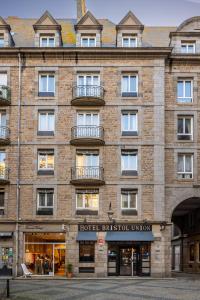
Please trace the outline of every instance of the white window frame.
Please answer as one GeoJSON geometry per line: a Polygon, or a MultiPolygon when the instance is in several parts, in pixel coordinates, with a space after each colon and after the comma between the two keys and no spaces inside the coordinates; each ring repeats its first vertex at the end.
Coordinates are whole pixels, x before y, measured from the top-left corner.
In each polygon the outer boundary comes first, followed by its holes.
{"type": "Polygon", "coordinates": [[[138,46],[138,41],[137,37],[133,36],[129,35],[131,36],[122,36],[122,47],[127,47],[124,44],[124,39],[128,39],[128,44],[130,45],[127,46],[128,47],[135,48],[138,46]],[[131,39],[134,39],[135,41],[135,47],[131,46],[131,39]]]}
{"type": "Polygon", "coordinates": [[[137,93],[138,95],[138,75],[136,74],[123,74],[121,77],[121,94],[126,93],[137,93]],[[130,90],[131,83],[130,85],[131,76],[132,77],[136,77],[136,90],[134,91],[130,90]],[[128,77],[129,78],[128,83],[128,91],[124,91],[123,86],[123,79],[124,77],[128,77]]]}
{"type": "Polygon", "coordinates": [[[55,96],[55,74],[53,73],[40,73],[39,76],[39,93],[54,93],[55,96]],[[47,78],[47,82],[46,91],[41,91],[40,89],[42,85],[42,77],[43,77],[46,76],[47,78]],[[54,89],[53,91],[49,91],[49,77],[52,76],[54,77],[54,89]]]}
{"type": "Polygon", "coordinates": [[[100,76],[97,72],[97,74],[93,73],[95,74],[78,74],[77,77],[77,86],[80,86],[79,83],[79,78],[81,77],[85,78],[83,79],[84,83],[83,85],[80,85],[82,86],[86,86],[88,85],[87,82],[87,77],[91,77],[91,85],[89,86],[100,86],[100,76]],[[94,77],[98,77],[98,85],[94,85],[94,77]]]}
{"type": "MultiPolygon", "coordinates": [[[[137,210],[138,206],[137,201],[138,203],[138,193],[137,192],[133,193],[136,195],[136,204],[135,208],[131,208],[130,205],[130,193],[126,196],[128,196],[128,208],[124,208],[122,207],[123,199],[122,200],[123,196],[122,191],[121,192],[121,210],[137,210]]],[[[128,193],[128,190],[127,191],[128,193]]]]}
{"type": "Polygon", "coordinates": [[[86,115],[91,115],[93,120],[93,116],[96,115],[97,115],[98,119],[98,125],[94,125],[92,124],[88,125],[89,126],[100,126],[99,123],[100,121],[99,114],[98,110],[97,112],[93,111],[78,111],[77,114],[77,126],[84,126],[88,126],[86,125],[86,115]],[[78,123],[79,115],[83,115],[84,123],[84,125],[78,125],[78,123]]]}
{"type": "Polygon", "coordinates": [[[177,84],[177,102],[180,103],[193,103],[193,80],[189,79],[178,79],[177,84]],[[185,85],[186,87],[186,82],[191,82],[191,97],[186,97],[185,92],[186,90],[185,85]],[[178,84],[179,82],[183,82],[183,97],[179,97],[178,94],[178,84]],[[188,99],[189,98],[192,100],[189,102],[185,102],[184,99],[188,99]]]}
{"type": "Polygon", "coordinates": [[[196,53],[196,43],[195,42],[191,42],[187,41],[189,42],[181,42],[181,53],[184,54],[191,54],[194,53],[192,54],[196,53]],[[189,46],[193,45],[191,46],[193,46],[193,52],[189,52],[189,46]],[[183,51],[182,46],[185,46],[186,48],[186,52],[183,51]]]}
{"type": "MultiPolygon", "coordinates": [[[[189,116],[185,115],[186,116],[179,115],[177,119],[177,137],[180,136],[188,136],[192,137],[187,141],[193,141],[193,116],[189,116]],[[190,119],[191,123],[191,133],[189,134],[190,133],[185,133],[185,121],[186,119],[190,119]],[[179,133],[178,130],[178,123],[179,119],[183,119],[183,133],[179,133]]],[[[182,139],[178,139],[179,141],[182,139]]]]}
{"type": "Polygon", "coordinates": [[[46,47],[44,48],[49,47],[55,47],[55,35],[50,36],[52,35],[47,36],[49,35],[45,36],[41,35],[43,36],[40,36],[40,47],[46,47]],[[42,46],[42,39],[47,39],[47,46],[42,46]],[[52,46],[49,45],[49,39],[53,39],[52,38],[54,39],[54,45],[52,46]]]}
{"type": "Polygon", "coordinates": [[[46,153],[44,149],[44,151],[40,150],[38,152],[38,171],[54,171],[55,167],[55,154],[53,150],[51,153],[50,149],[49,152],[47,150],[46,153]],[[49,168],[47,167],[48,165],[48,160],[47,158],[48,154],[49,154],[52,153],[53,155],[53,168],[49,168]],[[45,168],[40,168],[40,154],[43,153],[42,155],[45,155],[45,168]]]}
{"type": "Polygon", "coordinates": [[[138,132],[138,112],[137,112],[132,111],[134,112],[129,111],[131,112],[126,111],[128,112],[123,111],[125,112],[122,111],[121,114],[121,132],[138,132]],[[135,130],[131,130],[130,127],[130,122],[131,124],[130,120],[130,118],[131,120],[130,115],[135,115],[136,117],[136,128],[135,130]],[[128,114],[129,118],[128,116],[128,125],[129,129],[127,130],[123,129],[123,115],[127,114],[126,115],[128,114]]]}
{"type": "MultiPolygon", "coordinates": [[[[128,155],[130,160],[130,156],[136,156],[136,169],[123,169],[123,164],[122,159],[124,155],[123,154],[122,152],[121,155],[121,172],[126,171],[138,171],[138,152],[137,151],[133,151],[134,155],[128,155]]],[[[129,164],[130,166],[130,163],[129,164]]]]}
{"type": "Polygon", "coordinates": [[[97,40],[96,35],[94,36],[81,36],[81,47],[93,47],[91,46],[90,45],[90,39],[94,39],[95,44],[94,47],[98,46],[97,45],[97,40]],[[83,45],[83,39],[87,39],[87,46],[83,45]]]}
{"type": "Polygon", "coordinates": [[[44,132],[54,132],[55,130],[55,112],[53,111],[39,111],[38,114],[38,131],[42,132],[46,131],[44,132]],[[54,121],[53,131],[48,129],[48,118],[49,114],[53,115],[54,116],[53,120],[54,118],[53,122],[54,121]],[[43,115],[45,114],[46,123],[45,127],[46,127],[45,129],[41,129],[41,122],[40,115],[43,114],[43,115]]]}
{"type": "Polygon", "coordinates": [[[76,210],[86,210],[99,211],[99,193],[90,193],[92,192],[88,193],[87,192],[83,193],[80,193],[76,192],[76,210]],[[98,195],[98,205],[96,209],[96,207],[90,208],[86,207],[85,205],[86,201],[85,196],[86,195],[88,194],[93,194],[98,195]],[[78,194],[82,194],[83,196],[83,205],[82,207],[78,207],[78,194]]]}
{"type": "Polygon", "coordinates": [[[178,179],[193,179],[194,174],[193,173],[193,168],[194,154],[190,153],[178,153],[177,160],[177,171],[178,179]],[[190,155],[191,157],[191,172],[185,172],[185,166],[186,156],[187,156],[190,155]],[[178,172],[178,158],[179,156],[183,156],[183,167],[184,171],[182,172],[178,172]],[[190,175],[188,176],[193,175],[189,178],[185,177],[188,175],[190,175]]]}
{"type": "Polygon", "coordinates": [[[42,190],[38,191],[37,192],[37,210],[39,210],[41,208],[53,208],[54,210],[54,191],[52,188],[53,194],[53,206],[47,206],[47,196],[48,192],[47,191],[49,190],[45,189],[43,190],[47,192],[44,193],[42,190]],[[45,195],[45,206],[39,206],[39,195],[42,191],[45,195]]]}

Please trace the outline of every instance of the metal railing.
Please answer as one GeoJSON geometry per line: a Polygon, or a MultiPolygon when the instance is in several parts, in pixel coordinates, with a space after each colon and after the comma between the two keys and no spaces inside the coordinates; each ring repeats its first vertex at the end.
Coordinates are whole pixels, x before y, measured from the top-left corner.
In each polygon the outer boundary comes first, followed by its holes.
{"type": "Polygon", "coordinates": [[[99,180],[103,180],[103,169],[104,168],[96,166],[98,167],[76,167],[72,168],[72,180],[92,179],[99,180]]]}
{"type": "Polygon", "coordinates": [[[0,167],[0,180],[8,180],[9,178],[9,169],[7,167],[1,166],[0,167]]]}
{"type": "Polygon", "coordinates": [[[0,99],[2,99],[6,101],[10,101],[11,99],[11,91],[10,87],[4,85],[0,85],[0,99]]]}
{"type": "Polygon", "coordinates": [[[9,137],[10,131],[8,127],[4,126],[0,126],[0,139],[8,139],[9,137]]]}
{"type": "Polygon", "coordinates": [[[80,125],[82,126],[77,126],[73,127],[71,131],[72,135],[72,139],[83,138],[93,138],[102,139],[103,141],[104,135],[104,130],[102,126],[92,126],[88,125],[84,126],[80,125]]]}
{"type": "Polygon", "coordinates": [[[73,99],[78,98],[85,97],[89,98],[88,97],[100,98],[103,99],[104,95],[104,88],[102,86],[88,85],[78,85],[73,87],[73,99]]]}

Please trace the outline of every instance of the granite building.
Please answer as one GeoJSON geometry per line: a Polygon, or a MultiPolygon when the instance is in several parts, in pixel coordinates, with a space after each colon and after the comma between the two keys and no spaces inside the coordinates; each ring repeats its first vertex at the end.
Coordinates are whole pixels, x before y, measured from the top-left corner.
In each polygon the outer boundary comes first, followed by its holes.
{"type": "Polygon", "coordinates": [[[104,277],[117,275],[166,277],[171,275],[171,260],[174,270],[200,272],[200,248],[198,231],[188,231],[184,218],[192,222],[193,228],[198,225],[198,217],[192,217],[199,208],[199,169],[200,165],[199,134],[200,60],[200,16],[185,21],[178,27],[145,27],[131,11],[116,25],[107,19],[98,19],[85,8],[85,1],[77,1],[77,19],[56,19],[47,11],[38,19],[24,19],[16,17],[0,18],[0,207],[0,273],[12,272],[14,276],[22,274],[21,264],[25,264],[33,274],[51,276],[65,276],[68,264],[72,264],[74,276],[104,277]],[[178,232],[171,242],[172,222],[178,232]]]}

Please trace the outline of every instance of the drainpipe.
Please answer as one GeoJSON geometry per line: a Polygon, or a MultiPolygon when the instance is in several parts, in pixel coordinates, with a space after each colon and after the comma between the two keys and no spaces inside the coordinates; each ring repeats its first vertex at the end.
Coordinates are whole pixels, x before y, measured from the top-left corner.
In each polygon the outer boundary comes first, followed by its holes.
{"type": "Polygon", "coordinates": [[[20,210],[20,140],[21,120],[21,75],[22,69],[21,54],[19,51],[18,56],[18,102],[18,111],[17,130],[17,185],[16,204],[16,262],[15,275],[16,277],[18,273],[19,253],[19,230],[20,210]]]}

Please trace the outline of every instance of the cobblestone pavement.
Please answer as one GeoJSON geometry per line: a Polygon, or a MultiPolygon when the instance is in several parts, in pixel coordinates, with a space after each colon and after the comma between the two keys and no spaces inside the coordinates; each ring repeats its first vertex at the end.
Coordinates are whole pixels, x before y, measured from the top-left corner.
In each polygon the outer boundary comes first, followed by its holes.
{"type": "MultiPolygon", "coordinates": [[[[67,280],[30,280],[32,279],[24,280],[12,280],[10,284],[11,290],[11,299],[16,300],[85,300],[178,300],[200,300],[200,279],[182,278],[172,278],[174,279],[154,280],[147,280],[143,279],[137,280],[132,279],[122,280],[67,280]]],[[[5,283],[0,279],[0,292],[5,287],[5,283]]],[[[0,299],[3,300],[2,295],[0,299]]]]}

